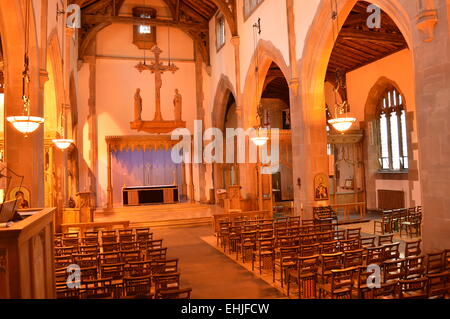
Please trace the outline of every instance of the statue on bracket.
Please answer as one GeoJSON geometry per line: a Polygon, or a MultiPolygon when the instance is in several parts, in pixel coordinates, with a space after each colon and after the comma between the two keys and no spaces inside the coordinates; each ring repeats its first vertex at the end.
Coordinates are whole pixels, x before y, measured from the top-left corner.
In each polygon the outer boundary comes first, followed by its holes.
{"type": "Polygon", "coordinates": [[[175,94],[173,102],[174,104],[174,117],[176,122],[181,122],[182,120],[182,97],[178,89],[175,89],[175,94]]]}
{"type": "Polygon", "coordinates": [[[135,120],[129,124],[132,130],[143,131],[150,133],[168,133],[178,128],[186,128],[186,122],[182,121],[182,98],[177,88],[175,91],[174,104],[174,108],[175,120],[164,120],[162,116],[161,107],[162,74],[165,72],[170,72],[175,73],[179,68],[174,64],[169,62],[166,66],[162,61],[161,63],[160,55],[162,51],[156,46],[151,50],[154,54],[154,60],[152,64],[140,63],[135,67],[139,72],[150,71],[155,77],[155,115],[153,120],[149,121],[143,120],[141,116],[142,110],[142,100],[140,96],[140,89],[137,89],[135,96],[135,120]]]}
{"type": "Polygon", "coordinates": [[[135,102],[134,104],[135,118],[135,122],[139,122],[142,121],[141,114],[142,116],[142,98],[140,94],[140,88],[137,88],[136,91],[134,98],[135,102]]]}

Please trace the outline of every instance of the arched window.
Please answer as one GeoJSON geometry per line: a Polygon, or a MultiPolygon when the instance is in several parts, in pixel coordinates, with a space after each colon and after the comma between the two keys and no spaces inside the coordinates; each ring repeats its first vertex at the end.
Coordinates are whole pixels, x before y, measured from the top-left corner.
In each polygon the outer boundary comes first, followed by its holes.
{"type": "Polygon", "coordinates": [[[400,171],[408,169],[408,147],[406,121],[406,113],[403,102],[403,97],[396,89],[392,88],[392,89],[387,90],[380,101],[378,114],[379,118],[380,157],[379,158],[381,170],[400,171]]]}

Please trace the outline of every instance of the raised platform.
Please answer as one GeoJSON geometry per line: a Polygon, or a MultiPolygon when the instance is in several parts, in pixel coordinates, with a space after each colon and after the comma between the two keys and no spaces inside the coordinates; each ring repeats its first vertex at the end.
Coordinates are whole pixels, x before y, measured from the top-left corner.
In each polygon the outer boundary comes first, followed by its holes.
{"type": "Polygon", "coordinates": [[[192,203],[182,203],[180,204],[173,204],[127,207],[118,207],[114,208],[110,211],[97,210],[94,214],[94,220],[97,222],[103,222],[123,220],[129,220],[132,226],[164,227],[173,226],[208,224],[212,223],[212,215],[222,213],[223,209],[214,205],[208,205],[192,203]]]}

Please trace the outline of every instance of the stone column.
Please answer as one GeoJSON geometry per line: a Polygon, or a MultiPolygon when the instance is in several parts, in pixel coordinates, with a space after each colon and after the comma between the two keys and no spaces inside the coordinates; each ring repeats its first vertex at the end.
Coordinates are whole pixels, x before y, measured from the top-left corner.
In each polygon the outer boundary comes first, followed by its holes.
{"type": "Polygon", "coordinates": [[[450,248],[450,198],[449,194],[450,186],[450,151],[448,147],[448,137],[450,133],[450,126],[448,119],[450,112],[450,55],[450,42],[447,22],[444,17],[448,18],[446,1],[436,1],[437,7],[437,16],[443,18],[436,24],[431,20],[428,29],[423,25],[419,18],[417,27],[421,32],[416,31],[414,35],[414,53],[416,89],[416,109],[417,117],[420,175],[422,194],[423,218],[423,249],[427,252],[450,248]],[[428,30],[426,38],[422,35],[422,30],[428,30]],[[432,28],[435,25],[434,33],[432,28]]]}

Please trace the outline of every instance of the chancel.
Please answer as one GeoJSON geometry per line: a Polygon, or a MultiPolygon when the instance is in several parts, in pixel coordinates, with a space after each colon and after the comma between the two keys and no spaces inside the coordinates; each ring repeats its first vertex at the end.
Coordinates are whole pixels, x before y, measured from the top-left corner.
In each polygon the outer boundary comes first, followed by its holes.
{"type": "MultiPolygon", "coordinates": [[[[371,299],[450,298],[450,151],[448,147],[450,103],[450,1],[419,0],[0,0],[0,139],[0,299],[371,299]]],[[[228,302],[229,308],[190,303],[176,313],[202,315],[265,313],[263,307],[228,302]]]]}

